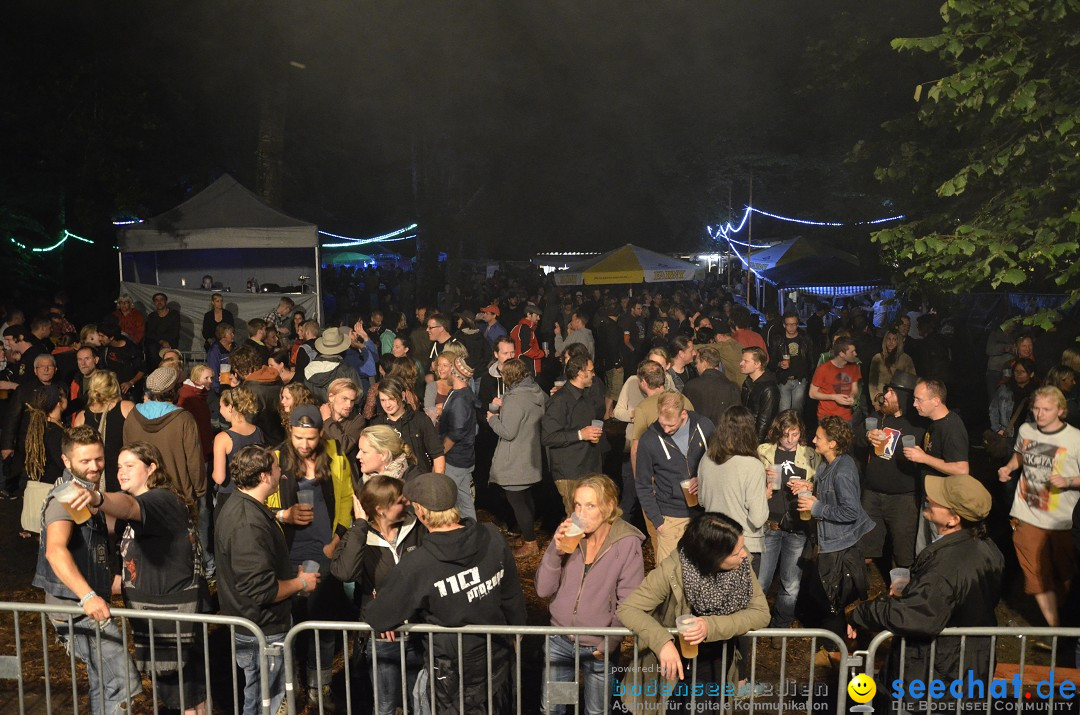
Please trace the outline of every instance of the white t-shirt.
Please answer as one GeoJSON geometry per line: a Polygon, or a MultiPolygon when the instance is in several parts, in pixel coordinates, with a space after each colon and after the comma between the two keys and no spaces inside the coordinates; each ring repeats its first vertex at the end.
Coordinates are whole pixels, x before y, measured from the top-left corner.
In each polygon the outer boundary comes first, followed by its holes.
{"type": "Polygon", "coordinates": [[[1050,485],[1049,478],[1054,475],[1073,477],[1080,475],[1080,430],[1068,425],[1053,433],[1041,432],[1034,423],[1025,423],[1019,428],[1014,449],[1022,455],[1022,472],[1010,515],[1025,523],[1049,530],[1068,530],[1072,528],[1072,516],[1074,507],[1080,499],[1080,492],[1074,489],[1058,489],[1050,485]]]}

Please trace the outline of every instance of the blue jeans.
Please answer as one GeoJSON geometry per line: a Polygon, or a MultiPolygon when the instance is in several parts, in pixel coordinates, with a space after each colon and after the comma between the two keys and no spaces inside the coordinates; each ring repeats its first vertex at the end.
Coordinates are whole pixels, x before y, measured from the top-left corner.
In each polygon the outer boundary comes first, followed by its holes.
{"type": "Polygon", "coordinates": [[[800,588],[801,570],[798,561],[802,554],[806,543],[806,535],[780,530],[768,530],[765,535],[765,547],[758,574],[762,589],[767,592],[775,574],[780,578],[780,585],[775,606],[775,610],[770,627],[779,628],[790,627],[794,617],[795,607],[800,588]]]}
{"type": "Polygon", "coordinates": [[[807,390],[807,381],[805,378],[800,380],[788,380],[779,384],[780,398],[779,407],[780,411],[792,409],[802,412],[807,390]]]}
{"type": "MultiPolygon", "coordinates": [[[[400,644],[401,634],[398,634],[399,642],[376,641],[374,650],[377,662],[376,673],[377,694],[374,712],[378,715],[393,715],[402,702],[402,682],[400,644]]],[[[406,685],[408,694],[413,691],[418,674],[425,665],[418,638],[411,638],[405,642],[406,685]]],[[[371,673],[372,656],[369,650],[367,657],[367,672],[371,673]]]]}
{"type": "Polygon", "coordinates": [[[445,472],[456,484],[458,488],[457,508],[462,518],[468,518],[475,521],[477,517],[474,504],[474,488],[472,475],[474,470],[474,466],[466,467],[457,467],[446,463],[445,472]]]}
{"type": "MultiPolygon", "coordinates": [[[[262,712],[261,708],[259,643],[255,636],[250,636],[236,631],[235,638],[237,665],[244,671],[244,694],[242,710],[244,715],[257,715],[262,712]]],[[[284,681],[284,656],[283,645],[285,633],[266,635],[267,644],[273,649],[267,656],[268,678],[270,704],[269,713],[276,713],[285,696],[284,681]]]]}
{"type": "MultiPolygon", "coordinates": [[[[590,645],[581,645],[571,641],[565,636],[548,636],[545,646],[549,671],[547,681],[553,683],[573,683],[576,679],[574,661],[576,649],[578,655],[579,663],[583,671],[585,689],[584,706],[580,711],[585,715],[602,715],[608,712],[607,706],[611,695],[611,687],[609,683],[609,673],[605,673],[604,662],[594,657],[593,653],[598,647],[590,645]]],[[[547,715],[564,715],[572,710],[569,705],[548,703],[548,689],[546,685],[542,690],[541,705],[542,711],[547,715]]],[[[610,654],[608,664],[609,669],[614,663],[610,654]]],[[[576,696],[576,684],[573,688],[576,696]]]]}
{"type": "Polygon", "coordinates": [[[105,627],[99,631],[97,622],[86,616],[73,616],[72,625],[70,632],[66,620],[52,620],[57,632],[59,641],[79,660],[86,664],[89,683],[89,692],[91,711],[94,715],[113,715],[117,713],[128,712],[126,704],[128,698],[137,696],[142,691],[139,673],[124,646],[122,636],[115,621],[110,619],[105,627]],[[98,652],[98,636],[100,632],[100,658],[98,652]]]}
{"type": "Polygon", "coordinates": [[[203,496],[197,498],[198,535],[202,546],[202,557],[206,579],[214,578],[216,567],[213,549],[213,541],[210,537],[210,530],[213,508],[210,502],[212,498],[209,488],[203,496]]]}

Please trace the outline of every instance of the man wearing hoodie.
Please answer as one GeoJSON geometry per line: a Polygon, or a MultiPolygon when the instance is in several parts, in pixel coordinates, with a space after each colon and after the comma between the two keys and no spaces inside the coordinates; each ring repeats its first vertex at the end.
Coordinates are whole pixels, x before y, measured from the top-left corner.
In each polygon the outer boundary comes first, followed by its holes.
{"type": "MultiPolygon", "coordinates": [[[[471,520],[461,521],[457,510],[458,486],[446,475],[430,473],[418,476],[405,483],[404,496],[412,502],[418,520],[430,531],[419,548],[404,555],[399,565],[391,571],[383,588],[363,610],[363,619],[378,633],[397,628],[408,619],[445,627],[477,625],[525,625],[526,617],[525,602],[514,558],[505,540],[491,524],[478,524],[471,520]]],[[[458,715],[480,712],[511,712],[510,667],[514,654],[506,638],[497,636],[490,639],[491,659],[487,657],[489,642],[483,635],[463,635],[459,652],[457,635],[432,635],[433,666],[420,673],[415,691],[427,703],[433,696],[437,712],[458,715]],[[493,701],[488,704],[489,687],[493,701]],[[459,693],[459,677],[464,691],[459,693]]]]}
{"type": "Polygon", "coordinates": [[[327,400],[327,390],[330,383],[337,378],[344,377],[352,379],[356,384],[361,384],[361,379],[356,370],[345,361],[343,354],[350,346],[350,337],[337,326],[324,329],[322,336],[315,341],[315,346],[318,356],[309,363],[303,372],[303,381],[309,388],[320,403],[327,400]]]}
{"type": "MultiPolygon", "coordinates": [[[[638,442],[635,476],[638,497],[644,513],[657,564],[664,560],[676,547],[689,522],[691,513],[680,482],[696,479],[699,464],[706,451],[709,438],[714,430],[714,425],[706,417],[685,409],[684,396],[674,391],[661,394],[658,399],[658,417],[648,428],[638,442]]],[[[696,482],[693,489],[696,494],[696,482]]]]}
{"type": "Polygon", "coordinates": [[[765,442],[772,422],[779,410],[780,393],[775,374],[766,369],[767,359],[765,352],[757,346],[743,348],[739,371],[746,377],[741,388],[741,402],[755,417],[758,444],[765,442]]]}
{"type": "Polygon", "coordinates": [[[246,344],[230,353],[230,361],[233,372],[256,397],[258,411],[251,418],[251,422],[261,430],[268,444],[276,445],[284,439],[284,430],[277,409],[281,389],[283,385],[277,370],[261,361],[261,352],[246,344]]]}
{"type": "MultiPolygon", "coordinates": [[[[206,464],[196,421],[190,413],[174,404],[178,396],[179,373],[173,368],[166,366],[154,370],[145,380],[145,401],[135,406],[124,423],[123,436],[125,445],[137,441],[147,441],[162,453],[162,469],[176,479],[176,483],[185,497],[198,505],[199,534],[203,544],[210,544],[209,525],[211,511],[206,501],[207,481],[206,464]]],[[[214,559],[211,549],[204,549],[203,558],[208,578],[214,574],[214,559]]]]}
{"type": "Polygon", "coordinates": [[[537,339],[536,329],[540,319],[541,313],[540,309],[532,303],[528,303],[525,307],[525,316],[510,330],[510,337],[515,341],[516,357],[521,357],[531,369],[534,375],[540,375],[542,368],[542,359],[548,356],[548,351],[540,346],[537,339]]]}

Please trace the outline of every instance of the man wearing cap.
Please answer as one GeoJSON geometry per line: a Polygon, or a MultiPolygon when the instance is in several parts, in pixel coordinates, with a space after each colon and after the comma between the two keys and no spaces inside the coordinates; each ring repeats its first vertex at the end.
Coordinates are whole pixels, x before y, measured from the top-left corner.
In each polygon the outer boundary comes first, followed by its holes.
{"type": "Polygon", "coordinates": [[[1022,468],[1022,473],[1009,514],[1016,523],[1013,532],[1013,542],[1024,577],[1025,592],[1034,597],[1049,627],[1060,626],[1059,606],[1068,593],[1075,569],[1071,532],[1074,512],[1080,497],[1080,431],[1062,421],[1067,414],[1065,397],[1057,387],[1047,386],[1036,390],[1032,397],[1032,412],[1035,422],[1022,424],[1018,430],[1013,454],[1008,463],[999,469],[999,480],[1008,482],[1016,469],[1022,468]]]}
{"type": "Polygon", "coordinates": [[[108,323],[101,326],[98,331],[101,336],[102,344],[105,348],[106,369],[113,371],[120,383],[121,393],[128,399],[138,401],[141,393],[140,384],[146,373],[143,351],[134,341],[124,336],[119,325],[115,323],[108,323]]]}
{"type": "MultiPolygon", "coordinates": [[[[182,495],[198,506],[200,536],[204,545],[209,545],[209,524],[210,510],[206,502],[207,480],[205,462],[197,423],[190,413],[174,404],[177,398],[179,374],[173,367],[158,367],[146,379],[145,401],[136,405],[124,422],[123,435],[125,444],[137,441],[148,441],[161,452],[163,459],[161,466],[164,472],[174,477],[182,495]]],[[[215,573],[212,549],[204,548],[204,561],[208,577],[215,573]]]]}
{"type": "Polygon", "coordinates": [[[595,358],[595,340],[591,330],[586,327],[586,318],[584,313],[576,309],[572,314],[569,323],[567,335],[564,337],[558,322],[554,327],[554,339],[556,354],[562,354],[566,347],[574,343],[580,343],[586,346],[589,356],[595,358]]]}
{"type": "Polygon", "coordinates": [[[539,375],[542,369],[542,359],[548,355],[548,351],[540,347],[536,335],[536,327],[542,312],[533,302],[525,305],[525,315],[510,332],[510,337],[514,340],[516,357],[520,357],[532,370],[534,375],[539,375]]]}
{"type": "Polygon", "coordinates": [[[475,438],[477,426],[475,395],[470,388],[469,382],[473,372],[464,358],[457,356],[451,368],[452,388],[443,405],[443,410],[438,424],[439,432],[444,447],[446,475],[456,483],[458,488],[457,508],[462,517],[476,521],[476,513],[474,505],[475,493],[473,481],[473,473],[475,466],[475,438]]]}
{"type": "MultiPolygon", "coordinates": [[[[430,531],[420,547],[404,555],[399,565],[391,570],[385,584],[363,611],[363,619],[378,633],[399,627],[405,620],[416,618],[425,623],[447,627],[478,625],[525,625],[526,617],[525,603],[516,564],[508,544],[492,524],[461,521],[456,506],[460,489],[448,476],[428,472],[405,483],[404,496],[411,501],[418,520],[430,531]]],[[[489,712],[488,689],[492,692],[491,713],[511,712],[509,670],[514,656],[508,639],[497,635],[490,640],[491,660],[487,658],[488,641],[481,635],[462,635],[460,652],[457,635],[432,635],[433,669],[421,671],[414,691],[426,702],[430,702],[429,687],[434,689],[436,712],[454,714],[489,712]],[[459,693],[459,677],[464,683],[464,693],[459,693]],[[464,710],[458,709],[463,698],[464,710]]]]}
{"type": "Polygon", "coordinates": [[[318,356],[310,361],[304,370],[303,380],[318,401],[324,403],[327,399],[327,388],[333,380],[343,377],[348,378],[359,384],[361,380],[356,370],[345,361],[343,354],[351,345],[349,335],[338,326],[325,328],[322,335],[314,342],[318,356]]]}
{"type": "MultiPolygon", "coordinates": [[[[266,447],[250,445],[239,450],[230,463],[230,476],[237,490],[221,508],[215,535],[215,549],[221,562],[218,589],[222,615],[247,618],[259,627],[273,647],[266,656],[270,696],[269,712],[276,713],[285,695],[284,660],[282,645],[286,633],[292,625],[292,597],[299,593],[314,591],[320,582],[320,573],[307,573],[290,563],[288,542],[280,524],[275,522],[275,513],[265,506],[266,500],[279,489],[282,473],[274,453],[266,447]]],[[[259,667],[263,659],[255,635],[238,628],[235,634],[236,660],[245,675],[243,714],[250,715],[260,712],[259,667]]]]}
{"type": "MultiPolygon", "coordinates": [[[[988,684],[991,647],[990,638],[937,637],[945,627],[993,627],[997,625],[995,610],[999,597],[1004,563],[1002,554],[988,536],[983,521],[990,512],[991,496],[978,480],[968,474],[948,477],[928,476],[925,483],[927,497],[922,513],[935,532],[934,541],[918,554],[910,570],[910,582],[901,591],[899,587],[873,601],[860,604],[852,614],[848,634],[850,638],[886,629],[906,639],[906,657],[903,663],[904,681],[938,679],[947,683],[959,678],[966,683],[970,678],[988,684]],[[933,673],[928,673],[933,648],[933,673]]],[[[890,652],[889,682],[899,677],[901,648],[896,643],[890,652]]]]}
{"type": "Polygon", "coordinates": [[[500,309],[497,304],[493,303],[492,304],[480,309],[477,315],[478,321],[481,325],[480,329],[482,334],[494,350],[499,338],[506,336],[507,332],[505,328],[499,321],[500,309]]]}
{"type": "Polygon", "coordinates": [[[861,499],[864,510],[875,522],[875,528],[861,539],[861,546],[864,557],[878,559],[886,558],[878,562],[879,570],[888,585],[888,574],[892,567],[910,568],[915,556],[915,542],[919,524],[918,481],[920,476],[919,467],[904,456],[902,442],[905,436],[914,439],[916,444],[923,440],[925,429],[915,426],[911,420],[913,413],[913,393],[917,378],[909,372],[897,370],[884,390],[882,407],[877,428],[868,432],[864,429],[855,429],[855,443],[864,449],[870,448],[862,489],[861,499]],[[891,543],[892,555],[883,553],[886,541],[891,543]]]}

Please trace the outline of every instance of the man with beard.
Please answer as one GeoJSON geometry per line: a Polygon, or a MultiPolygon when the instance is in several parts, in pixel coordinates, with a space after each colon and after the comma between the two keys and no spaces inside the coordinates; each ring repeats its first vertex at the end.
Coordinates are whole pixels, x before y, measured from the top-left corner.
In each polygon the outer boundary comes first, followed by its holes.
{"type": "Polygon", "coordinates": [[[75,414],[86,406],[85,390],[89,379],[98,369],[99,357],[91,346],[82,346],[76,352],[76,363],[79,374],[73,378],[69,386],[70,402],[68,413],[75,414]]]}
{"type": "Polygon", "coordinates": [[[540,375],[542,368],[542,359],[548,356],[548,351],[540,347],[536,334],[541,314],[541,310],[535,304],[529,303],[525,306],[525,316],[510,330],[510,337],[514,340],[516,356],[523,360],[534,376],[540,375]]]}
{"type": "Polygon", "coordinates": [[[892,567],[910,568],[915,558],[915,543],[919,520],[919,504],[917,498],[919,474],[918,465],[903,457],[902,440],[906,436],[920,444],[926,431],[912,423],[914,391],[917,379],[906,371],[896,371],[885,388],[879,426],[871,431],[856,430],[856,443],[862,447],[872,446],[862,486],[862,502],[864,510],[876,523],[875,529],[864,536],[860,545],[866,558],[880,559],[877,565],[887,584],[888,574],[892,567]],[[891,543],[891,554],[884,554],[885,542],[891,543]]]}
{"type": "Polygon", "coordinates": [[[26,433],[26,427],[29,420],[28,405],[32,403],[36,392],[46,386],[53,384],[56,372],[56,363],[54,358],[47,354],[39,354],[33,365],[33,377],[19,385],[8,401],[7,411],[0,436],[0,458],[6,460],[13,455],[17,457],[5,472],[3,488],[0,492],[0,498],[14,498],[21,488],[20,481],[24,466],[25,446],[20,440],[26,433]],[[18,445],[20,454],[15,454],[18,445]]]}
{"type": "MultiPolygon", "coordinates": [[[[525,601],[516,564],[507,542],[492,525],[462,519],[455,506],[458,500],[458,486],[445,475],[428,473],[405,482],[404,495],[412,503],[418,519],[429,531],[421,547],[407,554],[390,572],[385,585],[363,611],[363,618],[377,633],[395,629],[408,619],[449,628],[472,625],[525,625],[526,617],[525,601]]],[[[506,637],[432,635],[433,669],[422,669],[414,692],[427,704],[434,693],[436,712],[460,715],[484,712],[500,714],[512,712],[510,693],[510,666],[514,654],[506,637]],[[463,700],[466,709],[458,710],[463,700]],[[488,702],[489,687],[493,700],[488,702]]]]}
{"type": "Polygon", "coordinates": [[[152,298],[154,309],[145,319],[145,329],[144,344],[146,363],[150,369],[156,368],[160,362],[160,351],[167,348],[175,348],[179,347],[180,329],[180,313],[172,310],[167,305],[168,299],[165,294],[158,292],[152,298]]]}
{"type": "Polygon", "coordinates": [[[584,474],[602,471],[602,454],[600,444],[603,434],[602,427],[593,426],[602,416],[597,404],[590,398],[589,391],[594,379],[593,361],[586,355],[577,355],[568,361],[565,368],[568,382],[556,392],[548,404],[541,422],[541,444],[549,449],[549,465],[556,486],[563,499],[567,515],[572,513],[573,483],[584,474]]]}
{"type": "Polygon", "coordinates": [[[74,657],[86,664],[91,712],[97,715],[125,712],[130,699],[141,692],[140,676],[128,654],[125,640],[111,616],[109,602],[113,578],[110,570],[108,536],[104,515],[96,511],[105,498],[98,490],[104,467],[104,448],[100,435],[92,427],[84,426],[65,431],[62,448],[65,472],[48,495],[43,509],[41,537],[33,585],[44,590],[45,605],[78,606],[83,614],[49,613],[59,639],[74,657]],[[83,498],[70,505],[59,502],[53,495],[70,481],[88,490],[83,498]]]}

